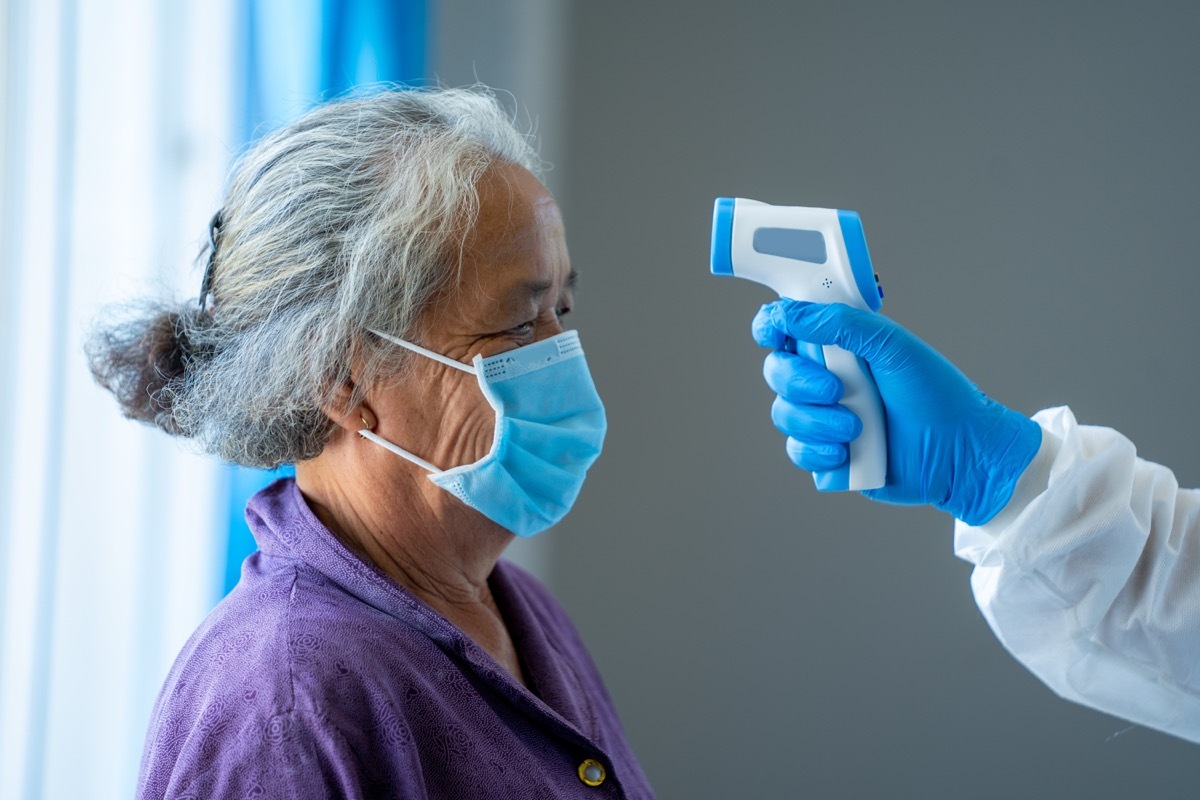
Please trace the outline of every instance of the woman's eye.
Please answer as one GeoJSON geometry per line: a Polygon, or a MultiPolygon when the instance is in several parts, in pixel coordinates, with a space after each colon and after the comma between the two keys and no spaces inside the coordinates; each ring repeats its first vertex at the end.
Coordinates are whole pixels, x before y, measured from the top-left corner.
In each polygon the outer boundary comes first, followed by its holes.
{"type": "MultiPolygon", "coordinates": [[[[527,321],[503,331],[504,335],[515,336],[528,336],[533,334],[540,323],[545,324],[549,320],[539,315],[539,318],[527,321]]],[[[554,312],[556,319],[560,319],[571,311],[571,307],[566,306],[555,308],[554,312]]]]}

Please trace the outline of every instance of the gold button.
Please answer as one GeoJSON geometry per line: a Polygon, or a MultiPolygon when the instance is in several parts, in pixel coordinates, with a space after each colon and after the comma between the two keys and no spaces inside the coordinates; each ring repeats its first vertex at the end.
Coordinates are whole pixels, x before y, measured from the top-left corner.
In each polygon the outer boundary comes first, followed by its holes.
{"type": "Polygon", "coordinates": [[[593,787],[600,786],[604,781],[606,777],[606,771],[602,764],[592,759],[586,759],[579,765],[578,772],[580,780],[587,785],[593,787]]]}

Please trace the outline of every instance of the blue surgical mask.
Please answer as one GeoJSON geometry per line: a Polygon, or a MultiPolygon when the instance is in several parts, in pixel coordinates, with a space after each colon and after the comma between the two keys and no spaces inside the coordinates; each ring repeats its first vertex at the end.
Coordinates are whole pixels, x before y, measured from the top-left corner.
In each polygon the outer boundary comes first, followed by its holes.
{"type": "Polygon", "coordinates": [[[472,464],[442,469],[366,429],[359,434],[429,471],[430,480],[476,510],[519,536],[530,537],[555,524],[567,514],[581,489],[587,470],[600,454],[606,430],[606,416],[589,371],[576,331],[570,331],[487,358],[477,355],[471,366],[379,331],[371,331],[381,338],[454,368],[475,375],[484,396],[495,411],[496,423],[490,452],[472,464]]]}

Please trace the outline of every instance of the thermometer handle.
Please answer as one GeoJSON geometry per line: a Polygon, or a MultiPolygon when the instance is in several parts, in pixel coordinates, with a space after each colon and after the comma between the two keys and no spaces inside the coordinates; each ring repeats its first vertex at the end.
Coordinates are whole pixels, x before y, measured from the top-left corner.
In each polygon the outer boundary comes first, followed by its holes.
{"type": "Polygon", "coordinates": [[[874,379],[866,362],[852,353],[832,345],[823,346],[797,342],[798,348],[831,371],[842,381],[844,393],[839,403],[857,415],[863,424],[861,434],[848,444],[849,456],[847,462],[837,469],[813,473],[816,485],[819,491],[859,491],[883,487],[886,481],[887,459],[886,424],[883,405],[874,379]]]}

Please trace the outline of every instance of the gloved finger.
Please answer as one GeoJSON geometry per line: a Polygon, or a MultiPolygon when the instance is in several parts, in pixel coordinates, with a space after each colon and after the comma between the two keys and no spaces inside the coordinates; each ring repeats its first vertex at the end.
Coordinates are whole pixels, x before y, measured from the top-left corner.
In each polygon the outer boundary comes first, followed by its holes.
{"type": "Polygon", "coordinates": [[[786,452],[793,464],[808,471],[815,472],[832,470],[841,467],[846,461],[848,457],[848,449],[845,445],[836,443],[817,443],[805,442],[792,438],[788,438],[786,444],[786,452]]]}
{"type": "Polygon", "coordinates": [[[763,347],[792,351],[794,348],[787,333],[776,325],[771,310],[775,303],[770,303],[762,306],[756,314],[752,321],[751,328],[752,335],[757,344],[763,347]]]}
{"type": "Polygon", "coordinates": [[[836,403],[842,397],[844,389],[841,380],[826,368],[805,356],[776,350],[767,355],[764,362],[763,373],[768,386],[779,395],[793,403],[828,405],[836,403]]]}
{"type": "Polygon", "coordinates": [[[900,327],[889,319],[879,314],[841,304],[819,304],[795,301],[783,298],[769,305],[771,322],[781,334],[801,341],[826,345],[833,344],[857,355],[870,363],[884,352],[900,327]]]}
{"type": "Polygon", "coordinates": [[[861,421],[854,413],[839,405],[794,404],[778,395],[772,405],[771,417],[776,428],[786,435],[807,443],[846,443],[858,437],[861,432],[861,421]]]}

